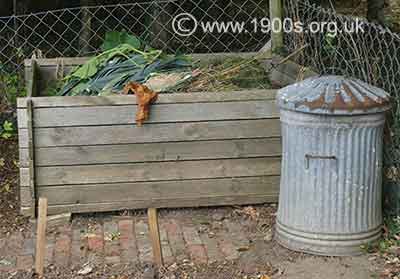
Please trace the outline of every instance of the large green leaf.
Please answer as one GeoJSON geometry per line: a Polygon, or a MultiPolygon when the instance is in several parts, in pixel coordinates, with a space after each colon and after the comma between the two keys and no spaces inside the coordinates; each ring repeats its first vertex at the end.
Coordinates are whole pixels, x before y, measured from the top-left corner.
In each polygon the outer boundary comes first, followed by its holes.
{"type": "Polygon", "coordinates": [[[111,31],[106,33],[104,42],[101,46],[102,50],[105,51],[112,49],[118,46],[123,44],[127,44],[137,49],[141,49],[142,44],[141,43],[140,39],[130,34],[125,31],[120,32],[116,31],[111,31]]]}

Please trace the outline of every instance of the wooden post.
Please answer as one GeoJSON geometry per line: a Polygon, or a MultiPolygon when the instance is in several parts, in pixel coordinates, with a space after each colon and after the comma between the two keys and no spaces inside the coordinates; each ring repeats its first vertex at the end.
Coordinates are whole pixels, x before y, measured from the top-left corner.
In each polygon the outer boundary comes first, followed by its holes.
{"type": "MultiPolygon", "coordinates": [[[[21,213],[32,218],[36,218],[36,204],[35,181],[35,174],[34,141],[34,127],[33,123],[34,105],[31,97],[35,97],[37,94],[37,63],[35,59],[31,59],[31,67],[25,67],[26,71],[25,76],[27,87],[27,121],[28,143],[28,162],[29,188],[30,196],[21,196],[21,200],[26,207],[21,207],[21,213]]],[[[21,188],[21,193],[23,193],[22,190],[21,188]]],[[[25,65],[27,62],[25,60],[25,65]]]]}
{"type": "Polygon", "coordinates": [[[92,22],[92,15],[90,12],[88,7],[92,4],[90,0],[81,0],[80,2],[82,7],[81,11],[82,15],[81,17],[82,25],[81,31],[79,35],[79,48],[81,49],[81,53],[79,54],[87,55],[90,53],[91,49],[90,50],[90,45],[92,22]]]}
{"type": "Polygon", "coordinates": [[[35,182],[35,177],[34,154],[34,144],[33,121],[33,104],[32,99],[28,99],[27,102],[27,106],[28,126],[27,124],[28,130],[28,137],[29,167],[29,186],[30,188],[31,200],[30,217],[34,218],[36,215],[36,205],[35,182]]]}
{"type": "Polygon", "coordinates": [[[282,0],[269,0],[270,2],[270,13],[271,31],[272,51],[273,53],[277,53],[284,47],[283,38],[284,33],[283,28],[283,5],[282,0]]]}
{"type": "Polygon", "coordinates": [[[38,69],[37,60],[35,59],[31,59],[31,65],[30,69],[27,73],[26,75],[27,83],[27,96],[30,97],[35,97],[39,95],[37,93],[38,89],[37,79],[38,77],[38,69]]]}
{"type": "Polygon", "coordinates": [[[158,221],[157,210],[156,208],[149,208],[148,211],[148,216],[149,228],[150,236],[152,247],[154,259],[155,262],[159,267],[163,265],[163,259],[161,246],[158,221]]]}
{"type": "Polygon", "coordinates": [[[44,270],[44,266],[46,251],[46,233],[47,211],[47,198],[42,198],[42,196],[39,200],[38,214],[37,229],[36,251],[35,262],[35,270],[39,277],[39,278],[43,277],[44,270]]]}

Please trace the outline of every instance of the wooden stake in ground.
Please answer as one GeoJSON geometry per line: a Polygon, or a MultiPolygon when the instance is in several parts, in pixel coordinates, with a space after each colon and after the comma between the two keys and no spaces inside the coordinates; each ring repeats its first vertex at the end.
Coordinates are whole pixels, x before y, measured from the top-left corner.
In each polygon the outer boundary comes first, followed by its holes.
{"type": "Polygon", "coordinates": [[[35,270],[39,277],[39,278],[43,277],[44,270],[44,266],[46,250],[46,234],[47,212],[47,198],[40,197],[39,200],[38,210],[37,231],[36,249],[35,266],[35,270]]]}
{"type": "Polygon", "coordinates": [[[158,221],[157,210],[156,208],[149,208],[148,211],[148,217],[149,227],[150,237],[152,245],[153,255],[155,263],[159,266],[163,266],[163,259],[161,246],[160,241],[160,237],[158,221]]]}

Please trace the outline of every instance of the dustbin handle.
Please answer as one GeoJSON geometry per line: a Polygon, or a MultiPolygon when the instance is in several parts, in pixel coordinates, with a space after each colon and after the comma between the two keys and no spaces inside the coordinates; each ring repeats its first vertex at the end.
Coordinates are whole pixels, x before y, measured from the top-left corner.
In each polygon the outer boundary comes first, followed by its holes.
{"type": "Polygon", "coordinates": [[[309,160],[312,159],[322,159],[333,160],[337,160],[337,157],[335,156],[329,156],[315,155],[305,154],[305,168],[308,169],[309,169],[309,160]]]}

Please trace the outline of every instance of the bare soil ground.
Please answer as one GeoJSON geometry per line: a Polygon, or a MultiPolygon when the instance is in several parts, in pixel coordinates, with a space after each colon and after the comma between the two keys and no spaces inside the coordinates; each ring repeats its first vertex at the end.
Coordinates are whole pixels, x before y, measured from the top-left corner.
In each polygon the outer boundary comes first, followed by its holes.
{"type": "Polygon", "coordinates": [[[19,182],[18,159],[18,144],[17,139],[13,138],[8,140],[0,139],[0,235],[8,235],[14,231],[25,231],[28,221],[27,219],[19,214],[19,192],[17,186],[19,182]]]}

